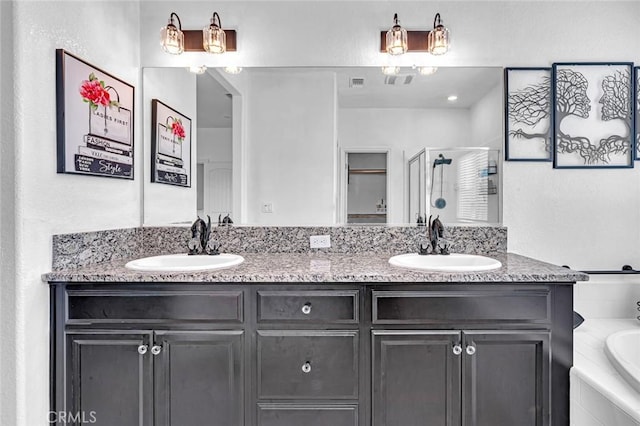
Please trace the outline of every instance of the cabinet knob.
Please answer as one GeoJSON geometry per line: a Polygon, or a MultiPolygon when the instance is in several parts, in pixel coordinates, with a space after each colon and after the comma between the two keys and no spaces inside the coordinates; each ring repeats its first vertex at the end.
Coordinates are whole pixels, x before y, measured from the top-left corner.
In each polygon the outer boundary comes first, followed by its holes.
{"type": "Polygon", "coordinates": [[[310,373],[311,371],[311,363],[308,361],[302,365],[302,371],[305,373],[310,373]]]}
{"type": "Polygon", "coordinates": [[[148,345],[142,345],[138,346],[137,350],[140,355],[142,355],[146,354],[148,349],[148,345]]]}
{"type": "Polygon", "coordinates": [[[301,310],[303,314],[308,315],[311,313],[312,306],[311,303],[307,302],[302,306],[301,310]]]}
{"type": "Polygon", "coordinates": [[[154,356],[160,354],[162,351],[162,346],[156,345],[154,345],[151,350],[151,352],[154,356]]]}
{"type": "Polygon", "coordinates": [[[454,355],[458,355],[462,354],[463,350],[462,351],[462,346],[459,344],[455,344],[452,349],[454,355]]]}
{"type": "Polygon", "coordinates": [[[469,355],[474,355],[476,352],[476,347],[472,345],[467,345],[466,348],[466,353],[469,355]]]}

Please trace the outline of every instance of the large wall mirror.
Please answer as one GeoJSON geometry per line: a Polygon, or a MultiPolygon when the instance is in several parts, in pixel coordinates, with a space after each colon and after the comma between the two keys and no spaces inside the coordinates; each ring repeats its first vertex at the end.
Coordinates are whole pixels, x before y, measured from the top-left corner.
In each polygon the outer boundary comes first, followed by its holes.
{"type": "Polygon", "coordinates": [[[500,223],[501,215],[503,104],[502,69],[497,67],[461,67],[439,68],[434,73],[418,68],[402,68],[397,75],[385,75],[379,67],[321,68],[249,68],[234,76],[213,68],[198,76],[182,68],[144,68],[143,73],[145,162],[144,167],[144,226],[190,223],[196,216],[210,215],[214,221],[229,214],[236,224],[286,226],[384,223],[393,224],[415,223],[418,215],[441,215],[449,223],[500,223]],[[150,182],[151,99],[158,99],[192,120],[193,147],[190,189],[150,182]],[[476,186],[474,203],[485,202],[475,215],[475,204],[466,203],[465,214],[457,215],[465,187],[476,186]],[[465,172],[467,181],[460,180],[465,172]]]}

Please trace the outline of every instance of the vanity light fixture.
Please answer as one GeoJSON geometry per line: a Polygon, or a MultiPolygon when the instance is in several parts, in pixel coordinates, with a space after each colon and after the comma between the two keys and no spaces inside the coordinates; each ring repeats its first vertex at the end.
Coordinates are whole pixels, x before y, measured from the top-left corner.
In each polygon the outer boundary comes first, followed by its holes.
{"type": "Polygon", "coordinates": [[[231,74],[233,75],[238,74],[242,71],[242,67],[234,66],[228,66],[223,69],[226,73],[231,74]]]}
{"type": "Polygon", "coordinates": [[[394,13],[393,21],[394,19],[394,24],[390,30],[386,32],[386,51],[391,55],[400,55],[405,53],[408,49],[408,41],[407,30],[401,27],[399,23],[398,15],[394,13]]]}
{"type": "Polygon", "coordinates": [[[203,66],[190,66],[189,69],[190,72],[196,74],[200,75],[205,73],[207,68],[205,65],[201,65],[203,66]]]}
{"type": "Polygon", "coordinates": [[[407,52],[427,52],[433,55],[441,55],[448,52],[450,45],[450,32],[443,24],[439,13],[435,13],[433,30],[406,30],[401,27],[395,13],[394,18],[395,25],[388,32],[380,31],[380,51],[388,53],[392,55],[398,55],[407,52]]]}
{"type": "Polygon", "coordinates": [[[184,50],[184,34],[182,30],[180,18],[176,13],[172,12],[167,25],[161,28],[161,45],[163,50],[168,53],[177,55],[182,53],[184,50]],[[174,21],[174,15],[178,22],[178,27],[175,26],[174,21]]]}
{"type": "Polygon", "coordinates": [[[438,69],[437,67],[427,66],[422,66],[424,67],[419,67],[418,70],[421,75],[432,75],[436,73],[438,69]]]}
{"type": "Polygon", "coordinates": [[[205,51],[214,54],[224,53],[226,50],[226,32],[222,29],[220,17],[217,12],[214,12],[209,26],[203,29],[203,47],[205,51]]]}
{"type": "Polygon", "coordinates": [[[217,12],[212,13],[211,24],[201,30],[183,30],[180,19],[176,13],[172,12],[167,25],[161,29],[161,45],[163,50],[168,53],[178,55],[184,52],[204,52],[215,53],[236,52],[236,46],[237,34],[235,30],[228,29],[224,30],[222,28],[220,18],[217,12]],[[178,21],[178,25],[176,28],[174,18],[178,21]]]}
{"type": "Polygon", "coordinates": [[[400,72],[400,67],[396,66],[383,66],[382,69],[382,73],[385,75],[389,75],[393,76],[394,75],[398,75],[400,72]]]}
{"type": "Polygon", "coordinates": [[[442,23],[441,18],[439,13],[436,13],[434,20],[434,29],[429,32],[428,39],[428,51],[433,55],[442,55],[448,52],[450,45],[449,35],[449,31],[442,23]]]}

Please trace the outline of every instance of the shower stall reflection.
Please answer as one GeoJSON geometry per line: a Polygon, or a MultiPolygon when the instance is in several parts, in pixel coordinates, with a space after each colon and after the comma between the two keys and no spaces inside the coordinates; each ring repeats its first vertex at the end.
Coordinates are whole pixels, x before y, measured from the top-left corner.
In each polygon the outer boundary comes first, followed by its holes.
{"type": "Polygon", "coordinates": [[[417,154],[409,162],[409,189],[413,188],[413,194],[409,192],[409,220],[415,223],[418,216],[426,217],[440,215],[440,220],[446,223],[499,223],[500,184],[499,173],[499,150],[484,148],[447,148],[443,149],[427,149],[417,154]],[[425,188],[424,194],[416,193],[416,188],[425,188]],[[422,162],[414,160],[424,154],[422,162]],[[418,165],[427,169],[415,170],[418,165]],[[427,180],[423,186],[421,179],[427,180]]]}

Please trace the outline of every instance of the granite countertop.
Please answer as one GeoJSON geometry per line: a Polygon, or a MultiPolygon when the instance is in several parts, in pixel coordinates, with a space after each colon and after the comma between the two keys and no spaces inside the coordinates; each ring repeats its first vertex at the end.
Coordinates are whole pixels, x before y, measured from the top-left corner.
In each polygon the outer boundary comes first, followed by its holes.
{"type": "Polygon", "coordinates": [[[377,282],[430,283],[498,282],[547,283],[568,283],[587,280],[589,275],[516,254],[494,253],[488,255],[502,261],[502,267],[493,271],[456,273],[434,272],[425,272],[392,266],[388,262],[390,255],[386,254],[290,253],[239,253],[246,259],[242,264],[225,269],[197,272],[139,272],[128,270],[124,266],[127,260],[105,262],[77,269],[57,270],[43,275],[42,280],[53,284],[61,282],[105,283],[122,282],[191,282],[198,283],[251,282],[255,283],[272,282],[299,282],[310,283],[337,282],[354,283],[377,282]]]}

